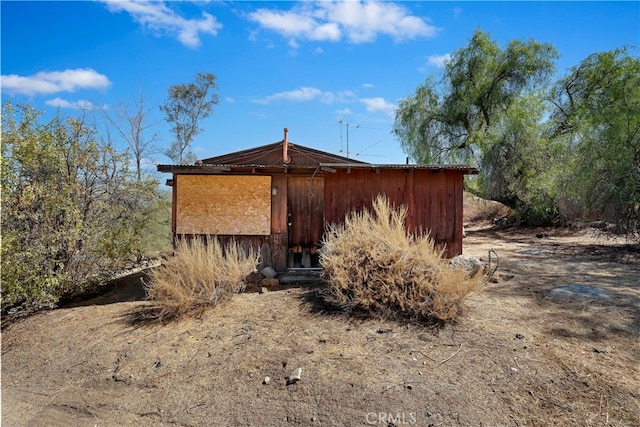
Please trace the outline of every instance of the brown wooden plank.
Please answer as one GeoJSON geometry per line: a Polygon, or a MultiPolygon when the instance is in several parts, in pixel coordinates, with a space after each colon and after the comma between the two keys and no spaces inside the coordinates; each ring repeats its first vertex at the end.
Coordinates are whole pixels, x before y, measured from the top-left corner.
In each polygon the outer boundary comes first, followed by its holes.
{"type": "Polygon", "coordinates": [[[463,207],[464,203],[463,199],[464,181],[464,174],[453,174],[453,181],[454,185],[453,192],[454,214],[454,234],[452,239],[454,243],[452,249],[449,253],[449,257],[453,257],[462,254],[463,250],[463,223],[464,219],[463,214],[463,207]]]}
{"type": "Polygon", "coordinates": [[[432,232],[432,237],[438,242],[440,239],[438,227],[439,223],[439,214],[438,191],[438,187],[439,173],[431,173],[430,198],[430,208],[429,219],[430,225],[432,232]]]}
{"type": "Polygon", "coordinates": [[[419,230],[416,230],[415,213],[415,170],[412,170],[405,172],[405,177],[406,198],[407,212],[406,225],[407,229],[410,233],[414,234],[419,230]]]}
{"type": "Polygon", "coordinates": [[[177,208],[176,210],[177,200],[178,182],[176,174],[173,174],[172,198],[172,220],[171,224],[172,234],[174,237],[176,233],[177,208]]]}
{"type": "Polygon", "coordinates": [[[445,171],[438,174],[438,196],[437,194],[438,202],[438,241],[441,246],[448,248],[447,229],[448,220],[447,213],[447,176],[445,171]]]}
{"type": "Polygon", "coordinates": [[[288,217],[289,229],[288,234],[289,246],[295,245],[310,246],[319,242],[324,231],[324,181],[323,177],[315,177],[313,181],[310,181],[309,177],[293,177],[289,176],[287,181],[288,193],[288,217]]]}
{"type": "Polygon", "coordinates": [[[324,178],[320,176],[316,176],[307,186],[307,197],[308,209],[310,213],[309,218],[309,245],[319,244],[324,233],[324,223],[325,219],[324,214],[324,178]]]}
{"type": "Polygon", "coordinates": [[[351,191],[351,199],[352,197],[351,209],[363,206],[366,200],[371,198],[365,193],[365,183],[367,175],[372,172],[363,169],[353,170],[350,179],[351,184],[352,182],[351,191]]]}
{"type": "Polygon", "coordinates": [[[272,178],[271,221],[271,233],[276,234],[287,233],[287,182],[285,174],[274,174],[272,178]]]}
{"type": "Polygon", "coordinates": [[[336,184],[337,180],[335,179],[336,173],[330,173],[325,176],[325,220],[328,225],[335,222],[337,216],[336,195],[336,184]]]}
{"type": "Polygon", "coordinates": [[[422,233],[430,233],[429,212],[429,199],[430,195],[429,188],[429,183],[428,179],[430,175],[425,174],[425,171],[415,171],[415,180],[414,187],[416,194],[415,198],[416,210],[415,215],[416,221],[416,225],[422,233]]]}

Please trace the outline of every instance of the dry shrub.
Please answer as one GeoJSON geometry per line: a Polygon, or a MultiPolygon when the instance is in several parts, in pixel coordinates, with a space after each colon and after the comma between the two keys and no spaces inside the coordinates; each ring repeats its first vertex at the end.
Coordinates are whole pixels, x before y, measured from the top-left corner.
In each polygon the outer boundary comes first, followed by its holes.
{"type": "Polygon", "coordinates": [[[513,210],[501,203],[495,201],[482,199],[469,193],[465,192],[463,201],[464,215],[465,221],[479,222],[482,221],[495,221],[504,218],[508,218],[514,214],[513,210]]]}
{"type": "Polygon", "coordinates": [[[385,196],[378,195],[373,204],[373,212],[368,211],[354,212],[346,218],[344,224],[333,224],[326,233],[320,255],[320,262],[329,285],[328,300],[349,311],[360,311],[373,315],[396,318],[406,318],[423,321],[452,321],[462,313],[463,300],[480,282],[481,274],[468,278],[464,270],[451,267],[443,256],[444,251],[436,248],[432,239],[427,235],[409,236],[405,227],[406,207],[392,208],[385,196]]]}
{"type": "Polygon", "coordinates": [[[146,287],[150,299],[155,303],[153,312],[160,319],[178,318],[186,314],[208,306],[214,306],[230,298],[232,294],[245,291],[244,279],[258,268],[259,254],[254,248],[244,249],[235,241],[223,247],[216,237],[207,236],[206,238],[180,239],[177,243],[174,256],[168,259],[158,268],[151,273],[149,282],[146,287]]]}

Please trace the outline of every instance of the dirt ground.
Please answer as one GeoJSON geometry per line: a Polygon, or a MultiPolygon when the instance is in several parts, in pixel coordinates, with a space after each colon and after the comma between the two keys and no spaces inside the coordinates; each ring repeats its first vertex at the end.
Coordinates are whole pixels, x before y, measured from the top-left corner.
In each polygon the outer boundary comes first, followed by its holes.
{"type": "Polygon", "coordinates": [[[313,425],[336,426],[388,425],[449,426],[639,426],[640,418],[640,248],[620,239],[600,239],[592,229],[496,229],[488,222],[468,225],[463,252],[487,259],[488,249],[496,249],[500,262],[495,281],[487,283],[468,299],[466,314],[455,324],[440,329],[385,321],[350,318],[328,311],[319,298],[320,287],[301,287],[265,293],[240,294],[224,306],[205,311],[199,318],[163,324],[144,322],[140,315],[148,306],[136,276],[107,295],[65,308],[44,312],[4,326],[2,336],[2,426],[255,426],[313,425]],[[572,284],[596,286],[607,292],[602,298],[551,298],[547,292],[554,287],[572,284]],[[302,367],[301,380],[287,385],[287,377],[302,367]]]}

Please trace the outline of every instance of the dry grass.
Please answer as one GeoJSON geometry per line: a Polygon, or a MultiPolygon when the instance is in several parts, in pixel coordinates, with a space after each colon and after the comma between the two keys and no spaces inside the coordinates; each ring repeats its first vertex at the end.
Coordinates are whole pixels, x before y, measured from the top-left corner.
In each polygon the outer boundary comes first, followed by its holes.
{"type": "Polygon", "coordinates": [[[320,261],[329,284],[328,299],[346,310],[354,310],[386,317],[399,317],[423,321],[427,320],[448,321],[453,320],[461,314],[464,298],[480,283],[480,274],[468,279],[464,270],[451,267],[443,256],[443,251],[436,248],[432,239],[427,235],[414,236],[408,235],[405,226],[406,208],[392,208],[385,197],[379,195],[373,204],[373,212],[365,211],[353,213],[347,217],[344,224],[332,225],[325,235],[320,261]]]}
{"type": "Polygon", "coordinates": [[[175,254],[150,274],[150,279],[146,287],[149,297],[154,303],[153,315],[161,320],[181,317],[186,314],[208,306],[214,306],[230,298],[232,294],[243,292],[245,288],[244,279],[257,269],[259,253],[252,248],[245,250],[235,242],[223,247],[217,238],[208,236],[206,238],[182,239],[176,244],[175,254]]]}

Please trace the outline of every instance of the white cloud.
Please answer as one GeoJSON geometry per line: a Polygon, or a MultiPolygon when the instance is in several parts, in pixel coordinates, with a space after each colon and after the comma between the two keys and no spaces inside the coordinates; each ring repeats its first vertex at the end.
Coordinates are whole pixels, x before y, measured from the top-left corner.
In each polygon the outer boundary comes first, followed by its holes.
{"type": "Polygon", "coordinates": [[[351,115],[352,113],[352,112],[349,108],[345,108],[341,110],[338,110],[335,112],[338,117],[342,117],[344,116],[351,115]]]}
{"type": "Polygon", "coordinates": [[[455,7],[453,10],[454,17],[457,18],[463,13],[463,9],[459,7],[455,7]]]}
{"type": "Polygon", "coordinates": [[[427,58],[427,63],[425,63],[429,66],[434,66],[439,68],[443,68],[447,62],[451,59],[451,54],[444,54],[442,55],[432,55],[428,57],[427,58]]]}
{"type": "Polygon", "coordinates": [[[225,97],[224,100],[229,103],[234,103],[235,101],[235,99],[231,97],[225,97]]]}
{"type": "Polygon", "coordinates": [[[376,87],[373,84],[369,83],[366,83],[362,84],[362,87],[366,89],[370,89],[376,87]]]}
{"type": "Polygon", "coordinates": [[[292,39],[302,39],[316,41],[338,41],[345,38],[354,43],[372,42],[380,35],[386,35],[392,37],[396,42],[421,37],[432,37],[436,35],[438,29],[419,17],[411,15],[407,9],[397,4],[375,0],[371,1],[361,1],[323,1],[315,3],[304,3],[288,11],[262,8],[250,14],[249,18],[259,24],[262,28],[273,31],[292,39]]]}
{"type": "Polygon", "coordinates": [[[103,0],[109,10],[113,12],[120,12],[125,11],[129,13],[135,21],[152,31],[162,34],[170,34],[176,36],[179,41],[184,45],[191,48],[195,48],[201,45],[200,34],[207,34],[216,35],[218,31],[222,28],[222,24],[217,21],[215,17],[203,11],[201,19],[188,19],[181,16],[174,11],[168,8],[163,1],[141,0],[103,0]]]}
{"type": "Polygon", "coordinates": [[[317,100],[323,103],[328,104],[339,102],[347,102],[354,98],[355,94],[350,91],[338,91],[340,92],[323,91],[314,87],[301,87],[301,88],[289,91],[278,92],[258,100],[253,101],[257,103],[266,104],[276,101],[304,102],[317,100]]]}
{"type": "Polygon", "coordinates": [[[44,72],[40,72],[30,76],[21,76],[13,74],[1,76],[1,82],[2,90],[11,94],[17,94],[31,96],[45,94],[51,94],[61,92],[73,92],[80,89],[105,89],[110,87],[111,83],[105,75],[101,74],[90,68],[83,69],[69,69],[62,71],[44,72]]]}
{"type": "Polygon", "coordinates": [[[395,110],[396,106],[388,102],[382,97],[377,97],[373,98],[361,98],[359,101],[365,105],[368,112],[374,113],[378,112],[382,112],[391,116],[395,115],[395,110]]]}
{"type": "Polygon", "coordinates": [[[317,47],[313,50],[312,54],[315,55],[321,55],[325,53],[323,49],[321,47],[317,47]]]}
{"type": "Polygon", "coordinates": [[[89,110],[106,109],[106,106],[98,107],[88,101],[84,100],[70,101],[57,97],[50,100],[45,101],[45,104],[58,108],[70,109],[89,110]]]}
{"type": "Polygon", "coordinates": [[[304,87],[295,90],[279,92],[261,99],[259,100],[255,100],[254,102],[265,104],[275,101],[292,101],[296,102],[309,101],[318,98],[323,92],[319,89],[311,87],[304,87]]]}

